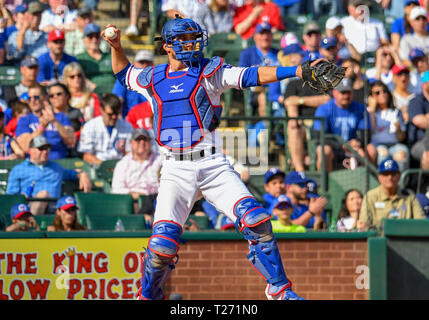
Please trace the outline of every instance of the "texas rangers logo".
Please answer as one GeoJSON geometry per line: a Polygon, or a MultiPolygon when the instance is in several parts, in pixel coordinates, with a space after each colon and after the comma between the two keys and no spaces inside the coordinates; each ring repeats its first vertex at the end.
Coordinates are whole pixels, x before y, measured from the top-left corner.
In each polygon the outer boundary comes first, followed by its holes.
{"type": "Polygon", "coordinates": [[[178,88],[184,84],[182,83],[178,85],[174,85],[170,86],[172,88],[174,88],[168,92],[170,93],[177,93],[185,91],[183,90],[185,89],[180,89],[178,88]]]}

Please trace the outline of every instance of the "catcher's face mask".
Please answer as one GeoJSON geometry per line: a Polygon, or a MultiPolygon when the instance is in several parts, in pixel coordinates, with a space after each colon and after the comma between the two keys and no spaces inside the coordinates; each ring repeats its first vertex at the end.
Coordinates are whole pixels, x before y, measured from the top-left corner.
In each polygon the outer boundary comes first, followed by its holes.
{"type": "Polygon", "coordinates": [[[162,31],[162,38],[168,47],[173,49],[177,59],[189,66],[199,64],[203,56],[203,48],[208,44],[207,36],[207,32],[200,27],[197,23],[190,19],[185,19],[177,18],[168,22],[167,22],[162,31]]]}

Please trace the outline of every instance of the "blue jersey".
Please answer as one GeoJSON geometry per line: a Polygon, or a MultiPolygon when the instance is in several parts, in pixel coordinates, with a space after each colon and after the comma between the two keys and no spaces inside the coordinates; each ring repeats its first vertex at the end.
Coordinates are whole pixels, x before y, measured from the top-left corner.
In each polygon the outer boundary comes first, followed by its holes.
{"type": "Polygon", "coordinates": [[[112,93],[116,95],[121,98],[122,98],[123,102],[122,113],[123,118],[125,119],[129,111],[130,110],[135,106],[146,101],[147,101],[145,97],[137,92],[130,90],[127,89],[125,85],[124,85],[117,79],[113,88],[112,93]]]}
{"type": "MultiPolygon", "coordinates": [[[[348,108],[341,108],[337,106],[334,98],[325,104],[318,107],[315,113],[315,117],[325,117],[325,133],[329,133],[339,135],[346,142],[357,137],[357,131],[359,130],[370,129],[370,123],[369,116],[365,108],[362,104],[353,101],[348,108]],[[365,121],[365,112],[367,121],[365,121]]],[[[315,120],[314,125],[314,130],[319,131],[321,130],[321,120],[315,120]]]]}
{"type": "MultiPolygon", "coordinates": [[[[58,159],[67,157],[67,146],[63,142],[61,137],[58,131],[51,122],[46,128],[44,135],[48,141],[51,145],[51,152],[50,150],[49,160],[58,159]]],[[[33,114],[28,115],[20,118],[18,121],[16,129],[16,137],[18,137],[24,133],[31,133],[37,130],[39,123],[38,117],[33,114]]],[[[60,113],[56,113],[55,117],[58,121],[58,122],[64,126],[72,126],[70,121],[66,114],[60,113]]]]}
{"type": "Polygon", "coordinates": [[[78,180],[77,172],[74,170],[65,169],[55,162],[49,161],[42,166],[36,165],[27,159],[13,168],[10,173],[8,181],[6,194],[19,194],[24,193],[34,180],[35,182],[33,193],[34,195],[43,190],[47,191],[52,198],[57,198],[61,196],[61,189],[63,180],[78,180]]]}
{"type": "MultiPolygon", "coordinates": [[[[291,220],[293,220],[297,219],[306,212],[309,210],[308,206],[303,204],[298,204],[300,205],[296,206],[292,204],[292,206],[294,210],[291,216],[291,220]]],[[[308,228],[313,228],[315,219],[314,215],[310,220],[305,227],[308,228]]],[[[322,217],[326,222],[326,214],[323,210],[322,217]]]]}
{"type": "Polygon", "coordinates": [[[39,68],[39,72],[37,78],[37,82],[49,81],[49,80],[57,78],[58,79],[63,73],[64,67],[68,64],[72,62],[79,62],[76,58],[65,53],[63,53],[63,56],[58,66],[56,66],[50,56],[50,52],[46,52],[38,57],[39,68]]]}

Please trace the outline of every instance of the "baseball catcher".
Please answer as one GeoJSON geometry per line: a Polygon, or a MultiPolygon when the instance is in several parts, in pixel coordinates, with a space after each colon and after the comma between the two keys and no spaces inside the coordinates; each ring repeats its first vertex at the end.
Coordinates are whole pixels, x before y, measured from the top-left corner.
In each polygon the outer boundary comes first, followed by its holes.
{"type": "Polygon", "coordinates": [[[286,275],[275,237],[272,231],[270,215],[248,190],[222,153],[221,142],[215,130],[219,125],[222,109],[220,102],[222,92],[230,88],[241,89],[270,83],[297,76],[304,79],[307,84],[318,90],[328,90],[338,83],[344,72],[326,61],[318,60],[302,66],[290,67],[254,67],[242,68],[226,64],[222,57],[204,58],[203,51],[208,42],[207,33],[194,20],[177,18],[166,22],[161,33],[162,49],[168,57],[168,63],[142,69],[135,68],[127,59],[120,42],[120,31],[115,28],[115,37],[107,37],[103,30],[102,35],[111,47],[112,67],[116,77],[129,89],[144,95],[151,105],[154,117],[153,122],[155,138],[164,156],[152,233],[143,260],[143,271],[140,290],[138,294],[140,299],[164,299],[163,285],[177,262],[179,249],[179,239],[183,231],[183,226],[195,202],[202,197],[235,222],[236,229],[248,241],[250,249],[247,258],[268,283],[265,292],[268,299],[302,299],[292,289],[292,285],[286,275]],[[323,62],[323,68],[317,66],[323,62]]]}

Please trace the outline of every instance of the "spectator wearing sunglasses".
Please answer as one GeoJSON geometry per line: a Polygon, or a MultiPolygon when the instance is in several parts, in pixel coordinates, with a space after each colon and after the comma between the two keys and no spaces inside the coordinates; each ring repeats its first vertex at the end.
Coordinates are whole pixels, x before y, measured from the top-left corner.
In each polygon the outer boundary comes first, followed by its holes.
{"type": "Polygon", "coordinates": [[[85,123],[81,132],[80,140],[78,146],[78,152],[83,153],[83,159],[90,164],[99,165],[104,161],[108,160],[121,159],[127,152],[131,151],[130,141],[133,128],[131,125],[120,117],[122,102],[115,94],[105,94],[101,100],[101,115],[85,123]]]}
{"type": "MultiPolygon", "coordinates": [[[[407,146],[402,143],[406,141],[406,128],[402,114],[394,105],[393,97],[387,86],[380,81],[376,81],[371,86],[370,95],[368,98],[368,111],[370,116],[371,126],[371,142],[368,147],[369,157],[372,159],[377,159],[377,164],[381,164],[386,159],[392,157],[396,160],[401,171],[407,170],[409,163],[409,151],[407,146]]],[[[396,73],[405,66],[399,67],[395,65],[394,72],[396,73]]]]}
{"type": "Polygon", "coordinates": [[[274,233],[295,232],[306,232],[306,228],[301,225],[297,225],[292,223],[291,216],[294,211],[290,198],[285,195],[281,195],[275,199],[273,203],[270,211],[275,218],[271,221],[273,231],[274,233]]]}
{"type": "MultiPolygon", "coordinates": [[[[59,198],[61,195],[63,180],[79,180],[79,188],[88,193],[92,187],[91,182],[87,173],[82,171],[65,169],[57,163],[49,160],[49,154],[52,147],[46,138],[42,135],[38,135],[32,139],[28,150],[29,158],[17,165],[11,171],[8,180],[6,194],[23,194],[29,198],[59,198]]],[[[31,212],[35,215],[40,215],[45,213],[48,205],[47,201],[30,201],[31,212]]]]}
{"type": "Polygon", "coordinates": [[[19,145],[27,152],[30,142],[35,136],[40,135],[45,136],[51,145],[52,149],[48,156],[50,160],[65,158],[69,155],[66,147],[75,145],[75,137],[72,125],[67,115],[61,112],[55,113],[48,101],[45,88],[37,84],[30,88],[28,94],[28,103],[32,112],[30,114],[19,119],[16,129],[16,135],[19,145]]]}
{"type": "Polygon", "coordinates": [[[77,62],[76,58],[65,53],[64,51],[65,41],[65,37],[64,32],[58,29],[50,31],[48,35],[48,40],[47,44],[49,51],[42,55],[38,57],[39,68],[39,72],[37,78],[37,82],[43,85],[49,85],[55,82],[62,81],[62,76],[64,68],[66,65],[72,62],[77,62]]]}
{"type": "Polygon", "coordinates": [[[314,228],[320,225],[323,220],[323,212],[327,202],[326,198],[322,197],[310,198],[308,204],[308,205],[301,203],[307,199],[308,188],[307,183],[307,179],[302,172],[291,171],[285,178],[286,188],[286,196],[288,196],[294,212],[291,215],[291,222],[294,224],[304,226],[307,228],[314,228]]]}
{"type": "Polygon", "coordinates": [[[79,62],[82,66],[89,80],[95,84],[96,86],[94,90],[97,94],[111,93],[116,79],[112,71],[111,61],[111,57],[110,53],[103,53],[100,48],[101,41],[102,41],[100,34],[101,30],[98,24],[90,23],[84,27],[84,38],[85,52],[76,56],[79,62]]]}

